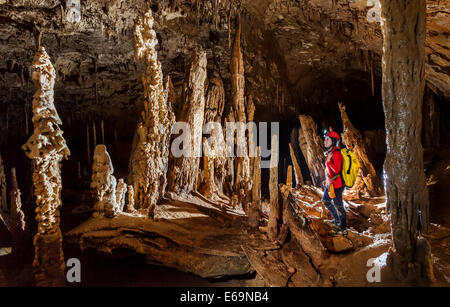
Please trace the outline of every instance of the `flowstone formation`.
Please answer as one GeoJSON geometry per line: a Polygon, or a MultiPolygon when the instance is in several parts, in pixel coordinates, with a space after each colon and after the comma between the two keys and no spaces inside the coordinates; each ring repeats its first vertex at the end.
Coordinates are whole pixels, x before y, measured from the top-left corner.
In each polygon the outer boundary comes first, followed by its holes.
{"type": "Polygon", "coordinates": [[[111,159],[108,153],[105,145],[97,145],[94,152],[93,163],[93,170],[91,188],[97,200],[96,204],[94,206],[94,217],[100,216],[113,217],[119,212],[119,205],[117,201],[117,197],[121,202],[124,198],[122,186],[120,188],[121,196],[119,192],[116,196],[117,181],[113,174],[114,170],[111,159]]]}
{"type": "Polygon", "coordinates": [[[32,79],[38,89],[33,98],[33,119],[34,131],[26,144],[22,146],[28,158],[32,159],[34,163],[33,180],[37,205],[36,211],[37,233],[34,238],[35,256],[33,264],[35,278],[37,286],[56,286],[64,284],[64,259],[62,249],[62,235],[59,227],[60,223],[61,193],[62,186],[61,177],[61,161],[68,158],[70,152],[63,137],[63,132],[59,126],[62,124],[54,105],[54,96],[53,90],[56,76],[56,72],[44,47],[40,47],[33,60],[32,67],[32,79]]]}
{"type": "Polygon", "coordinates": [[[150,9],[146,14],[138,19],[134,32],[136,59],[144,61],[146,66],[142,79],[144,90],[144,110],[136,132],[136,141],[132,150],[129,167],[129,182],[133,185],[135,196],[135,208],[145,212],[152,217],[157,203],[164,194],[167,183],[166,177],[169,154],[169,144],[174,117],[171,106],[167,101],[163,85],[163,77],[160,63],[157,58],[156,46],[158,42],[153,26],[154,21],[150,9]]]}
{"type": "Polygon", "coordinates": [[[422,120],[421,113],[425,81],[425,52],[424,48],[426,31],[425,26],[426,5],[425,0],[412,1],[390,0],[382,0],[383,33],[384,37],[383,72],[383,104],[386,116],[387,152],[384,168],[386,175],[386,183],[387,207],[391,214],[391,224],[394,247],[391,251],[388,260],[399,280],[406,280],[412,282],[433,280],[433,269],[429,242],[420,235],[421,231],[427,232],[429,225],[429,196],[426,189],[423,165],[423,149],[421,143],[421,136],[422,120]]]}

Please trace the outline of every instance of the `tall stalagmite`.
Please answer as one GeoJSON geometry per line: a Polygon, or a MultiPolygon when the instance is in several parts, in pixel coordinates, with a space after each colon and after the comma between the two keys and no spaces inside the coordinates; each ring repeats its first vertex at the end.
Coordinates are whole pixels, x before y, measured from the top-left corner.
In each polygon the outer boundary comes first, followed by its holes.
{"type": "MultiPolygon", "coordinates": [[[[241,23],[239,22],[233,47],[230,66],[232,93],[232,103],[235,114],[235,121],[246,126],[247,121],[244,94],[245,82],[243,56],[241,50],[240,44],[241,28],[241,23]]],[[[236,157],[237,165],[236,163],[235,186],[235,192],[241,195],[249,196],[251,187],[250,168],[250,163],[248,155],[247,139],[244,133],[237,133],[236,141],[238,150],[236,157]],[[238,152],[240,148],[242,152],[238,152]]],[[[243,203],[245,207],[247,204],[243,203]]]]}
{"type": "Polygon", "coordinates": [[[207,63],[206,52],[197,48],[193,53],[190,68],[188,72],[187,79],[183,95],[184,99],[183,104],[183,108],[180,115],[179,121],[187,123],[190,130],[190,140],[186,140],[182,145],[190,147],[190,153],[174,159],[171,163],[171,175],[169,178],[168,190],[177,193],[190,193],[196,189],[200,165],[200,158],[202,146],[202,139],[205,105],[204,85],[207,73],[206,69],[207,63]]]}
{"type": "Polygon", "coordinates": [[[105,216],[111,218],[115,216],[119,211],[119,205],[117,201],[117,181],[113,174],[114,170],[111,159],[105,145],[101,144],[95,147],[93,159],[91,188],[95,198],[97,200],[94,206],[94,216],[105,216]]]}
{"type": "Polygon", "coordinates": [[[310,172],[310,175],[315,186],[320,187],[325,184],[325,177],[324,164],[322,163],[324,150],[323,141],[317,133],[317,126],[311,116],[301,115],[299,117],[300,124],[301,126],[299,130],[299,145],[302,152],[304,156],[310,172]]]}
{"type": "Polygon", "coordinates": [[[260,149],[258,146],[256,149],[255,157],[251,158],[252,174],[253,172],[252,185],[251,206],[248,215],[248,220],[251,227],[257,227],[259,223],[261,211],[262,211],[261,204],[261,164],[260,149]]]}
{"type": "Polygon", "coordinates": [[[35,255],[33,266],[37,286],[55,286],[64,284],[64,259],[62,249],[62,235],[59,227],[60,221],[61,193],[62,186],[60,165],[62,160],[68,158],[70,152],[63,137],[63,132],[58,125],[62,124],[53,102],[53,90],[56,77],[56,72],[44,48],[40,47],[33,60],[32,67],[32,80],[38,88],[33,100],[33,115],[34,132],[27,142],[22,148],[26,154],[34,163],[33,180],[37,205],[36,211],[37,233],[34,239],[35,255]]]}
{"type": "MultiPolygon", "coordinates": [[[[216,188],[216,192],[223,194],[223,184],[226,174],[226,159],[224,141],[221,137],[222,131],[214,126],[212,129],[210,138],[212,141],[210,145],[210,156],[206,158],[208,165],[205,164],[205,172],[207,167],[209,172],[211,172],[212,185],[216,188]]],[[[206,99],[205,106],[204,123],[209,124],[214,123],[221,124],[225,103],[225,93],[222,80],[218,72],[215,70],[209,82],[207,98],[206,99]]]]}
{"type": "Polygon", "coordinates": [[[135,55],[136,59],[145,61],[146,70],[142,77],[144,92],[144,109],[141,120],[138,124],[135,143],[131,155],[129,167],[129,180],[134,188],[136,202],[135,203],[136,208],[147,212],[149,216],[153,216],[154,210],[158,201],[164,194],[166,186],[166,177],[169,153],[169,144],[172,126],[175,121],[171,105],[167,100],[163,86],[163,77],[160,63],[157,58],[156,46],[158,43],[156,34],[152,27],[154,21],[150,10],[138,19],[134,30],[135,48],[135,55]]]}
{"type": "Polygon", "coordinates": [[[341,115],[343,125],[344,129],[342,135],[342,141],[345,146],[352,151],[357,155],[360,161],[363,180],[368,192],[371,196],[379,196],[382,192],[381,183],[379,178],[376,173],[375,169],[373,165],[370,161],[367,153],[366,146],[363,140],[361,133],[354,127],[349,118],[346,112],[345,106],[341,103],[339,103],[339,107],[341,115]]]}
{"type": "Polygon", "coordinates": [[[382,89],[387,139],[387,154],[384,166],[386,177],[385,187],[387,195],[387,205],[391,215],[391,224],[394,246],[390,253],[389,262],[397,277],[402,280],[429,280],[433,279],[430,245],[425,238],[419,236],[420,230],[427,231],[429,220],[429,197],[426,189],[423,165],[423,151],[421,143],[422,115],[422,102],[424,90],[424,73],[425,55],[424,51],[426,0],[382,0],[382,27],[384,39],[383,48],[383,84],[382,89]]]}

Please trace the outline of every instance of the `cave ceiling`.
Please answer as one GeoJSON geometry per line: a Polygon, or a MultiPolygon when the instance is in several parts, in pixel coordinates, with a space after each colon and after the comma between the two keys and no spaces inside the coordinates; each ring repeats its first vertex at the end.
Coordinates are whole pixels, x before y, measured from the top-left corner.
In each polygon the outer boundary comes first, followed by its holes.
{"type": "MultiPolygon", "coordinates": [[[[46,48],[56,69],[55,101],[62,115],[81,116],[92,113],[108,116],[126,115],[135,116],[141,106],[142,83],[140,79],[144,66],[136,61],[133,48],[133,29],[136,18],[149,5],[155,13],[155,29],[159,38],[158,55],[165,76],[170,75],[180,96],[190,51],[199,44],[207,51],[209,74],[216,69],[225,81],[226,92],[230,87],[229,80],[230,40],[234,35],[239,15],[242,26],[242,42],[246,80],[246,95],[252,95],[257,106],[270,105],[287,110],[292,108],[298,110],[298,104],[306,101],[303,96],[312,95],[325,78],[342,78],[354,72],[365,72],[370,83],[371,71],[376,78],[381,78],[382,35],[379,22],[369,22],[367,17],[372,9],[367,0],[245,0],[186,1],[102,0],[81,1],[81,22],[69,22],[67,1],[49,0],[0,0],[0,103],[19,108],[30,104],[34,90],[30,75],[30,66],[39,41],[46,48]]],[[[448,99],[450,95],[450,53],[448,43],[450,1],[427,0],[427,4],[426,75],[429,88],[448,99]]]]}

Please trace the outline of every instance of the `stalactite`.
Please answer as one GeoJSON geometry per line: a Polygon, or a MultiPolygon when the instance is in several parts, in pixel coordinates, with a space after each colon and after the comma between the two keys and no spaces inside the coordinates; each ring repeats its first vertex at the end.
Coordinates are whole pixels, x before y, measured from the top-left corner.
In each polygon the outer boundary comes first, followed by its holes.
{"type": "Polygon", "coordinates": [[[28,157],[34,161],[33,180],[37,205],[36,211],[37,233],[34,239],[35,255],[33,265],[35,278],[37,286],[49,286],[64,285],[64,259],[62,249],[62,236],[59,226],[60,222],[61,192],[62,187],[61,178],[61,161],[69,156],[70,152],[62,135],[63,133],[59,126],[62,124],[53,102],[53,90],[56,77],[56,73],[44,48],[40,47],[33,60],[32,69],[32,78],[34,83],[38,88],[33,100],[33,115],[34,132],[22,148],[28,157]]]}
{"type": "Polygon", "coordinates": [[[142,77],[144,92],[144,109],[141,120],[138,124],[130,159],[128,180],[133,186],[135,194],[135,207],[144,211],[152,218],[155,207],[165,192],[167,182],[166,177],[169,154],[169,144],[172,127],[175,120],[170,104],[167,103],[163,86],[163,79],[160,62],[157,55],[156,46],[158,42],[153,26],[154,21],[150,8],[143,16],[139,17],[134,30],[135,56],[137,60],[143,60],[146,66],[146,70],[142,77]]]}
{"type": "Polygon", "coordinates": [[[363,141],[362,136],[358,130],[354,127],[347,115],[345,106],[339,102],[339,107],[343,124],[344,130],[342,134],[342,143],[349,149],[355,153],[358,157],[361,163],[361,166],[363,178],[365,184],[368,192],[372,196],[378,196],[382,194],[381,182],[379,178],[376,173],[375,169],[373,165],[370,161],[367,152],[366,147],[363,141]]]}

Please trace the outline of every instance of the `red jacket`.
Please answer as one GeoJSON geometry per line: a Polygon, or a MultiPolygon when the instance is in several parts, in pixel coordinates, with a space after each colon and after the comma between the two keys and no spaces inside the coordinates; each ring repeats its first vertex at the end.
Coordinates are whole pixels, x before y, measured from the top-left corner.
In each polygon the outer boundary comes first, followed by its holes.
{"type": "MultiPolygon", "coordinates": [[[[336,147],[332,150],[331,157],[327,156],[326,161],[326,173],[328,178],[327,178],[328,185],[332,179],[333,178],[341,172],[343,163],[343,159],[340,150],[336,147]]],[[[332,181],[333,185],[335,189],[340,188],[343,186],[343,181],[340,175],[337,178],[332,181]]]]}

